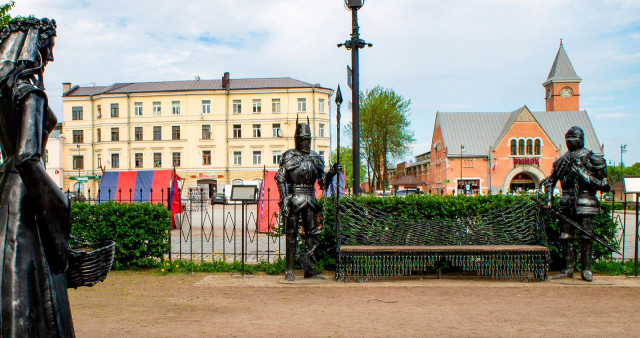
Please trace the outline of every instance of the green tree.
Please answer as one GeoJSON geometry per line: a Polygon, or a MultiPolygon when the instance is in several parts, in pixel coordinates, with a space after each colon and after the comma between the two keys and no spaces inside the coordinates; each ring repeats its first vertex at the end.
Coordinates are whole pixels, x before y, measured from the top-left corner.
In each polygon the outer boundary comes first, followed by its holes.
{"type": "MultiPolygon", "coordinates": [[[[408,119],[411,101],[404,98],[392,90],[377,86],[372,89],[360,94],[360,140],[361,148],[369,170],[373,176],[370,183],[378,189],[387,188],[388,182],[387,163],[390,158],[400,158],[406,155],[410,148],[411,143],[415,141],[413,133],[409,128],[410,123],[408,119]]],[[[351,132],[351,124],[346,128],[349,135],[351,132]]]]}
{"type": "Polygon", "coordinates": [[[12,19],[10,15],[9,16],[9,11],[14,7],[15,3],[14,1],[11,1],[5,4],[1,5],[0,6],[0,27],[3,27],[7,25],[11,20],[12,19]]]}
{"type": "MultiPolygon", "coordinates": [[[[620,166],[607,166],[607,171],[610,184],[611,184],[621,181],[621,175],[620,166]]],[[[623,172],[624,176],[640,176],[640,161],[631,166],[623,168],[623,172]]]]}
{"type": "MultiPolygon", "coordinates": [[[[348,187],[353,187],[353,161],[352,148],[348,147],[340,146],[340,163],[344,169],[344,174],[348,183],[348,187]]],[[[335,151],[331,151],[331,164],[336,163],[337,155],[335,151]]],[[[360,176],[363,177],[365,176],[366,172],[362,163],[362,156],[361,159],[360,176]]]]}

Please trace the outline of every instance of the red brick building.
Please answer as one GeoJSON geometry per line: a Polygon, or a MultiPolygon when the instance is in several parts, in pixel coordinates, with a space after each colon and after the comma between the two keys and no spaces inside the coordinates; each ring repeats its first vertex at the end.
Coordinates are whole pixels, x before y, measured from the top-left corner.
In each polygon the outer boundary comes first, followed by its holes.
{"type": "Polygon", "coordinates": [[[427,176],[427,193],[438,194],[482,194],[539,189],[540,182],[551,170],[553,161],[567,150],[563,135],[572,125],[580,126],[585,132],[585,146],[598,154],[602,154],[602,149],[586,111],[579,109],[579,84],[582,80],[576,73],[561,43],[548,76],[544,83],[546,110],[535,112],[524,106],[510,112],[477,113],[473,112],[438,112],[435,121],[430,152],[430,164],[427,176]]]}

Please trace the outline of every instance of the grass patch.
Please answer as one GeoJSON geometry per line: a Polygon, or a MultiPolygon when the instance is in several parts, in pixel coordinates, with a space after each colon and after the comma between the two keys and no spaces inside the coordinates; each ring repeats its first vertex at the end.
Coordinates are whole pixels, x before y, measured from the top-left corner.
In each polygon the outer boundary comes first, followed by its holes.
{"type": "Polygon", "coordinates": [[[624,262],[605,259],[603,260],[598,260],[593,263],[593,271],[599,274],[604,275],[616,276],[619,275],[633,275],[635,266],[634,260],[628,260],[624,262]]]}
{"type": "MultiPolygon", "coordinates": [[[[241,261],[236,260],[230,263],[228,263],[220,259],[209,262],[196,262],[188,260],[176,260],[170,261],[166,258],[161,262],[157,263],[156,269],[160,274],[179,273],[205,272],[212,273],[235,272],[242,272],[242,265],[241,261]]],[[[261,261],[257,264],[244,264],[244,270],[246,274],[252,274],[260,272],[264,272],[270,275],[275,275],[283,273],[287,267],[283,258],[276,258],[273,264],[266,261],[261,261]]]]}

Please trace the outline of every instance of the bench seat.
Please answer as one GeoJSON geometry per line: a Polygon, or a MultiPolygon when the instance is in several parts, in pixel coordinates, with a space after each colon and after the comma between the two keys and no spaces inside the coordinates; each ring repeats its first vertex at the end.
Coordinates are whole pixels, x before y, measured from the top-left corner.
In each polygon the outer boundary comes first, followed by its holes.
{"type": "Polygon", "coordinates": [[[461,268],[465,271],[475,271],[480,275],[492,276],[492,278],[543,281],[548,279],[548,272],[549,252],[547,246],[535,245],[419,245],[405,246],[359,245],[346,245],[339,248],[338,256],[337,279],[346,281],[350,278],[360,281],[365,281],[369,279],[390,278],[407,275],[417,271],[425,271],[444,262],[448,262],[452,266],[461,268]]]}

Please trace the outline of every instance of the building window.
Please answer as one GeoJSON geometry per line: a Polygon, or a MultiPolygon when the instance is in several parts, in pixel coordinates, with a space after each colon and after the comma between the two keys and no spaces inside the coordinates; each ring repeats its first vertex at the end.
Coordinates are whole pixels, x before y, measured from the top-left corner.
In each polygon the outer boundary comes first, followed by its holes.
{"type": "Polygon", "coordinates": [[[72,107],[72,120],[83,120],[83,107],[72,107]]]}
{"type": "Polygon", "coordinates": [[[153,102],[153,115],[156,116],[160,116],[161,114],[161,102],[155,101],[157,102],[153,102]]]}
{"type": "Polygon", "coordinates": [[[142,141],[143,139],[143,128],[141,127],[135,127],[134,132],[134,137],[135,141],[142,141]]]}
{"type": "Polygon", "coordinates": [[[526,141],[526,154],[528,155],[532,155],[533,153],[533,143],[530,139],[526,141]]]}
{"type": "Polygon", "coordinates": [[[162,127],[160,126],[154,126],[153,129],[153,140],[161,140],[161,131],[162,127]]]}
{"type": "Polygon", "coordinates": [[[73,158],[73,169],[76,170],[80,170],[84,169],[84,156],[82,155],[74,155],[73,158]]]}
{"type": "Polygon", "coordinates": [[[202,139],[209,139],[211,138],[211,134],[210,125],[202,125],[202,139]]]}
{"type": "Polygon", "coordinates": [[[97,154],[96,157],[96,159],[97,167],[100,168],[102,167],[101,158],[101,154],[97,154]]]}
{"type": "Polygon", "coordinates": [[[119,117],[119,104],[117,103],[112,103],[111,106],[111,117],[114,118],[119,117]]]}
{"type": "Polygon", "coordinates": [[[319,107],[319,111],[320,113],[324,113],[325,111],[325,100],[323,99],[319,99],[319,103],[318,101],[319,107]]]}
{"type": "Polygon", "coordinates": [[[101,142],[101,130],[102,129],[98,128],[96,130],[96,138],[97,142],[101,142]]]}
{"type": "Polygon", "coordinates": [[[180,140],[180,126],[172,126],[172,140],[180,140]]]}
{"type": "Polygon", "coordinates": [[[279,164],[282,156],[282,151],[280,150],[272,150],[272,156],[273,164],[279,164]]]}
{"type": "Polygon", "coordinates": [[[211,165],[211,150],[203,150],[202,153],[202,164],[205,165],[211,165]]]}
{"type": "Polygon", "coordinates": [[[179,115],[180,113],[180,101],[172,101],[172,114],[175,115],[179,115]]]}
{"type": "Polygon", "coordinates": [[[260,138],[261,136],[261,125],[259,124],[253,124],[253,137],[256,138],[260,138]]]}
{"type": "Polygon", "coordinates": [[[73,142],[74,143],[83,143],[83,130],[73,130],[72,134],[73,142]]]}
{"type": "Polygon", "coordinates": [[[134,162],[135,168],[142,168],[143,166],[143,153],[135,153],[134,156],[134,162]]]}
{"type": "Polygon", "coordinates": [[[275,113],[280,113],[281,111],[280,103],[280,99],[272,99],[272,112],[275,113]]]}
{"type": "Polygon", "coordinates": [[[306,98],[299,98],[297,99],[298,107],[298,112],[306,112],[306,98]]]}
{"type": "Polygon", "coordinates": [[[254,165],[258,165],[262,164],[262,159],[261,161],[262,155],[262,151],[258,150],[254,150],[253,153],[253,163],[254,165]]]}
{"type": "Polygon", "coordinates": [[[113,128],[111,128],[111,141],[119,141],[119,128],[117,127],[113,128]]]}
{"type": "Polygon", "coordinates": [[[234,124],[233,127],[233,138],[241,138],[241,125],[239,124],[234,124]]]}
{"type": "Polygon", "coordinates": [[[275,137],[279,137],[283,136],[281,134],[280,125],[281,127],[280,123],[276,123],[272,124],[272,136],[275,137]]]}
{"type": "Polygon", "coordinates": [[[534,143],[534,154],[537,155],[541,155],[541,141],[540,139],[536,139],[534,143]]]}
{"type": "Polygon", "coordinates": [[[111,167],[114,168],[119,168],[119,153],[112,153],[111,156],[111,167]]]}
{"type": "Polygon", "coordinates": [[[233,112],[234,114],[238,114],[241,113],[241,100],[233,100],[233,112]]]}
{"type": "Polygon", "coordinates": [[[321,123],[319,125],[319,129],[318,131],[319,137],[325,137],[325,124],[321,123]]]}
{"type": "Polygon", "coordinates": [[[97,118],[100,119],[102,114],[101,113],[101,105],[97,105],[97,118]]]}
{"type": "Polygon", "coordinates": [[[181,163],[181,156],[180,152],[172,152],[172,165],[175,167],[180,167],[181,163]]]}
{"type": "Polygon", "coordinates": [[[162,167],[162,153],[155,152],[154,154],[153,152],[153,157],[154,167],[158,168],[162,167]]]}
{"type": "Polygon", "coordinates": [[[232,185],[241,185],[243,184],[243,180],[238,178],[239,179],[235,179],[232,181],[232,185]]]}
{"type": "Polygon", "coordinates": [[[325,160],[325,151],[319,151],[318,153],[320,157],[324,160],[325,160]]]}
{"type": "Polygon", "coordinates": [[[253,113],[261,113],[261,100],[259,99],[253,99],[253,113]]]}
{"type": "Polygon", "coordinates": [[[211,109],[210,100],[202,100],[202,114],[210,114],[211,109]]]}
{"type": "Polygon", "coordinates": [[[242,165],[242,152],[240,151],[234,151],[233,154],[233,160],[234,165],[242,165]]]}
{"type": "Polygon", "coordinates": [[[142,103],[140,102],[135,102],[134,105],[134,116],[142,116],[142,103]]]}
{"type": "Polygon", "coordinates": [[[519,140],[518,143],[518,154],[520,155],[524,155],[525,153],[525,144],[524,140],[519,140]]]}
{"type": "Polygon", "coordinates": [[[515,140],[511,140],[510,145],[510,154],[513,155],[517,155],[517,141],[515,140]]]}

